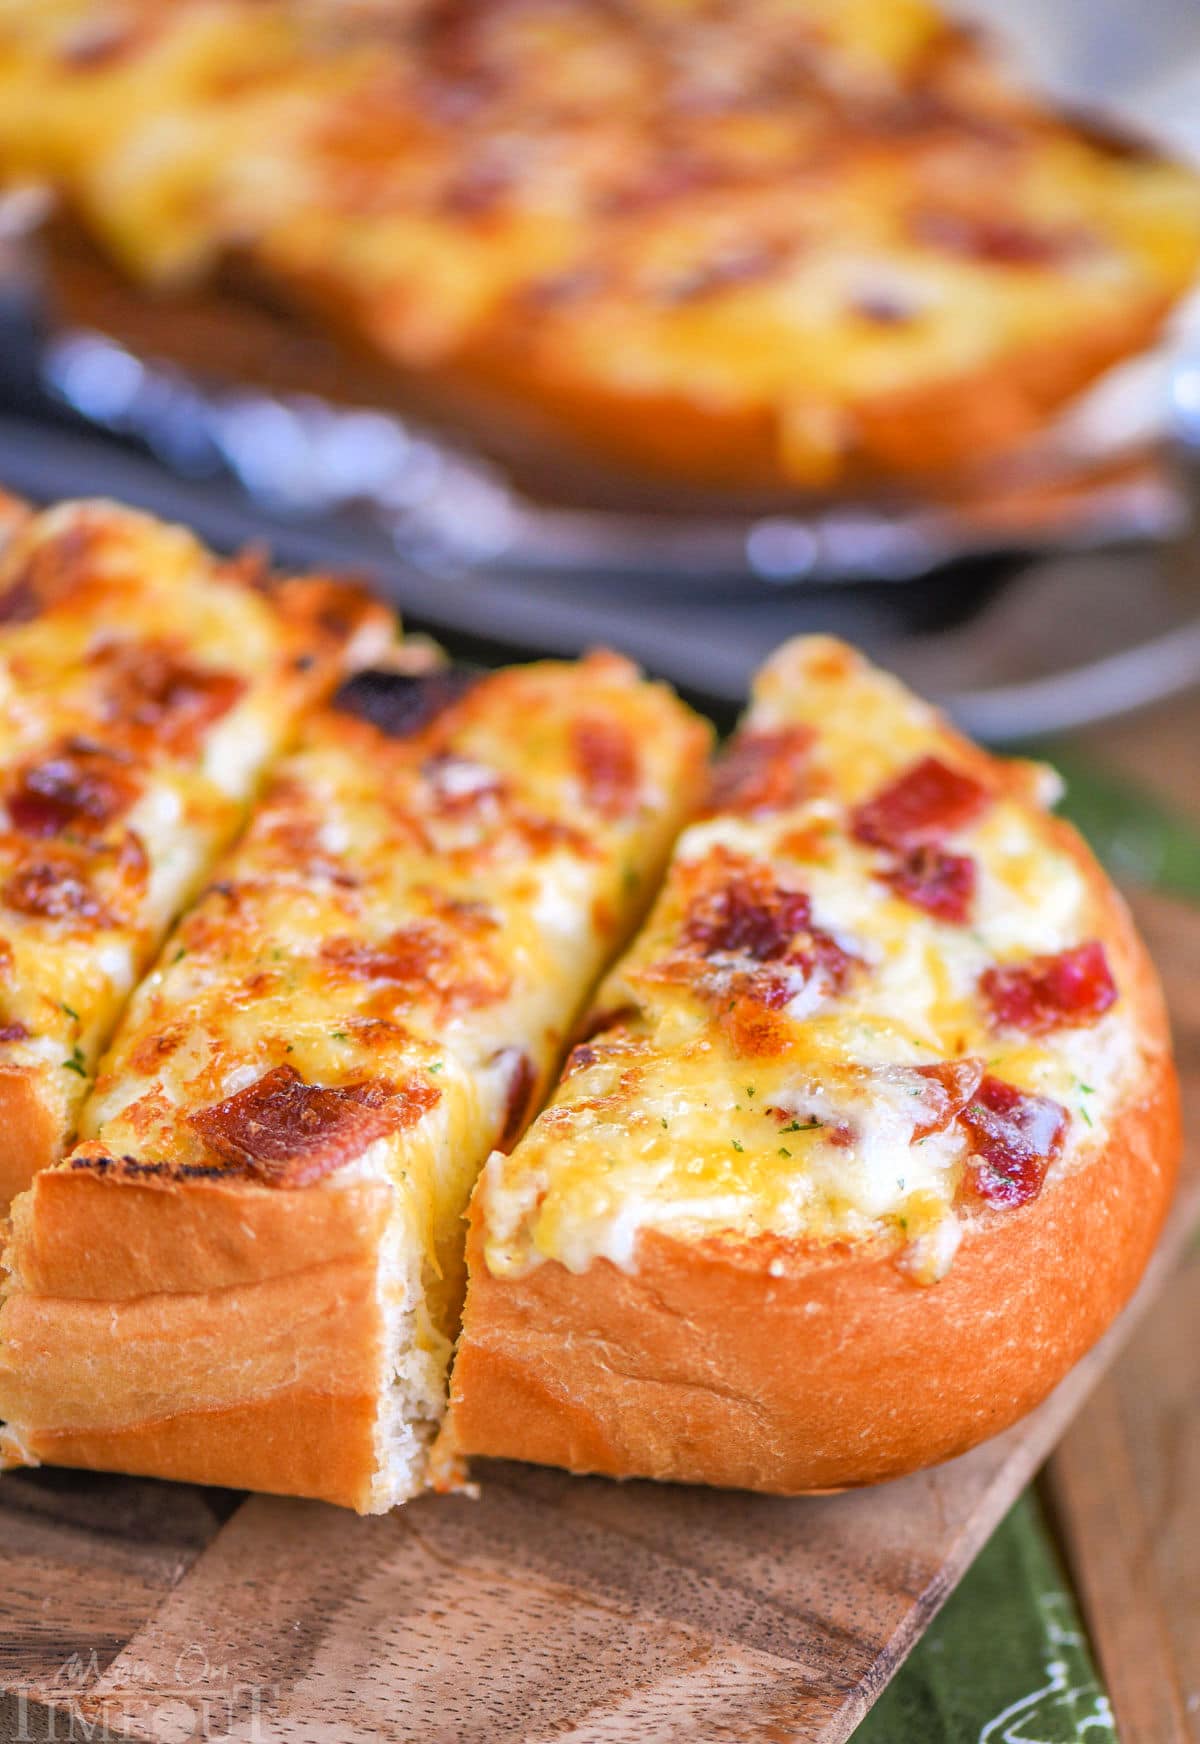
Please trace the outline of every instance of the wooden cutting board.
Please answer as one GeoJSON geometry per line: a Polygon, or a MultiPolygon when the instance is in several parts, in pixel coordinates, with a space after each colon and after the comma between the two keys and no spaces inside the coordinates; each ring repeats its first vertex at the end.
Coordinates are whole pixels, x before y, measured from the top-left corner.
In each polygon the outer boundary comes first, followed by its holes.
{"type": "MultiPolygon", "coordinates": [[[[144,1481],[50,1471],[14,1474],[0,1482],[5,1581],[0,1588],[0,1685],[24,1702],[51,1702],[118,1737],[166,1743],[204,1737],[282,1744],[350,1744],[381,1739],[428,1744],[622,1744],[628,1740],[835,1744],[848,1736],[1105,1370],[1180,1254],[1200,1211],[1200,1156],[1193,1147],[1178,1203],[1140,1295],[1102,1343],[1025,1423],[955,1462],[885,1487],[831,1498],[788,1500],[586,1479],[509,1464],[481,1468],[481,1499],[428,1497],[384,1518],[362,1520],[316,1503],[250,1498],[144,1481]]],[[[1194,1132],[1200,1100],[1200,913],[1164,898],[1138,899],[1139,916],[1167,976],[1194,1132]]]]}

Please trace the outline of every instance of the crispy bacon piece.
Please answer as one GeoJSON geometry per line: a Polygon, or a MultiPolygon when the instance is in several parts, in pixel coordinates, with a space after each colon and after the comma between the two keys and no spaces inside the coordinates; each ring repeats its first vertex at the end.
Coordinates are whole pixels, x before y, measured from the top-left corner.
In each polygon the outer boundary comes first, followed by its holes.
{"type": "Polygon", "coordinates": [[[912,1138],[914,1142],[945,1130],[970,1102],[977,1093],[984,1076],[983,1062],[976,1058],[968,1057],[960,1060],[942,1062],[908,1069],[919,1084],[914,1086],[919,1098],[912,1138]]]}
{"type": "Polygon", "coordinates": [[[0,623],[9,624],[28,622],[57,605],[88,580],[97,543],[103,540],[103,529],[85,514],[73,515],[70,521],[51,536],[37,541],[25,555],[16,570],[5,577],[0,595],[0,623]]]}
{"type": "MultiPolygon", "coordinates": [[[[748,998],[771,1012],[785,1007],[816,978],[831,992],[842,991],[857,960],[830,935],[813,924],[808,894],[776,885],[767,868],[750,864],[732,871],[719,886],[699,892],[688,907],[682,930],[683,945],[712,964],[715,973],[706,979],[714,995],[736,999],[748,998]]],[[[673,978],[696,979],[686,957],[673,978]]],[[[700,991],[705,991],[706,981],[700,978],[700,991]]]]}
{"type": "Polygon", "coordinates": [[[916,213],[912,228],[915,239],[945,252],[1002,266],[1031,267],[1054,267],[1095,249],[1097,239],[1081,227],[1037,228],[1019,219],[987,214],[970,214],[959,211],[930,209],[916,213]]]}
{"type": "Polygon", "coordinates": [[[355,674],[340,687],[331,703],[334,708],[367,722],[389,737],[409,738],[429,726],[465,695],[478,681],[478,675],[462,668],[451,667],[427,673],[409,674],[380,669],[368,669],[355,674]]]}
{"type": "Polygon", "coordinates": [[[756,868],[744,873],[735,873],[725,884],[697,895],[689,906],[682,931],[686,943],[706,957],[729,954],[750,957],[759,963],[783,958],[797,935],[807,933],[811,919],[811,903],[807,893],[780,888],[771,882],[764,869],[756,868]]]}
{"type": "Polygon", "coordinates": [[[936,843],[973,820],[989,801],[987,788],[969,775],[929,755],[852,812],[852,834],[863,843],[905,853],[928,843],[936,843]]]}
{"type": "Polygon", "coordinates": [[[27,837],[48,838],[70,831],[83,833],[101,830],[130,807],[139,793],[136,779],[114,754],[79,738],[22,772],[6,803],[12,826],[27,837]]]}
{"type": "Polygon", "coordinates": [[[414,1079],[400,1089],[381,1079],[332,1089],[307,1083],[294,1068],[283,1064],[226,1100],[189,1116],[189,1123],[218,1156],[268,1186],[302,1186],[311,1184],[358,1157],[374,1140],[414,1123],[440,1100],[440,1091],[423,1079],[414,1079]]]}
{"type": "Polygon", "coordinates": [[[528,1053],[520,1047],[512,1046],[499,1050],[492,1063],[503,1064],[507,1071],[509,1080],[505,1106],[504,1122],[495,1144],[498,1149],[507,1153],[520,1135],[530,1111],[530,1106],[537,1080],[535,1067],[528,1053]]]}
{"type": "Polygon", "coordinates": [[[93,889],[70,860],[47,857],[26,863],[7,881],[0,896],[7,907],[34,917],[59,921],[85,922],[95,926],[112,925],[111,917],[93,889]]]}
{"type": "Polygon", "coordinates": [[[977,870],[975,860],[969,856],[954,855],[928,843],[909,850],[896,864],[878,874],[901,898],[939,919],[954,924],[963,924],[968,920],[976,888],[977,870]]]}
{"type": "Polygon", "coordinates": [[[808,757],[817,736],[809,726],[795,725],[769,730],[739,732],[713,766],[708,811],[751,815],[782,810],[801,803],[809,788],[808,757]]]}
{"type": "Polygon", "coordinates": [[[1055,955],[1039,956],[1025,963],[996,966],[985,971],[979,984],[998,1024],[1038,1036],[1058,1028],[1094,1021],[1111,1008],[1118,996],[1102,943],[1093,940],[1055,955]]]}
{"type": "Polygon", "coordinates": [[[179,656],[169,645],[156,642],[121,642],[99,649],[95,657],[109,683],[105,709],[110,721],[174,755],[189,755],[195,750],[204,731],[233,708],[246,691],[246,680],[235,674],[202,667],[179,656]]]}
{"type": "Polygon", "coordinates": [[[636,805],[640,788],[640,769],[637,749],[629,730],[619,722],[598,716],[578,718],[571,725],[571,741],[573,757],[587,804],[606,818],[618,819],[628,816],[636,805]]]}
{"type": "Polygon", "coordinates": [[[974,1148],[968,1164],[973,1190],[988,1204],[1009,1209],[1030,1202],[1040,1193],[1048,1168],[1062,1150],[1069,1118],[1066,1110],[1054,1100],[1025,1092],[988,1074],[958,1117],[974,1148]]]}

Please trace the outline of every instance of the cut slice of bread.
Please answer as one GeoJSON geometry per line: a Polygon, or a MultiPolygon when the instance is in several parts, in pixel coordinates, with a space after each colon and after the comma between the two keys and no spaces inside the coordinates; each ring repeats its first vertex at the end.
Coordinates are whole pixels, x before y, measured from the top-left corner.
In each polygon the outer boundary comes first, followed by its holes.
{"type": "Polygon", "coordinates": [[[36,514],[6,514],[0,560],[0,1209],[69,1143],[98,1058],[135,983],[152,961],[166,931],[244,820],[265,769],[293,737],[300,711],[324,698],[347,670],[381,653],[395,637],[392,615],[355,588],[327,578],[275,579],[255,557],[224,561],[207,552],[189,532],[106,502],[73,502],[36,514]]]}
{"type": "Polygon", "coordinates": [[[131,1003],[83,1115],[79,1146],[14,1204],[0,1332],[0,1404],[7,1456],[315,1496],[373,1512],[413,1494],[425,1480],[463,1288],[464,1209],[478,1168],[493,1146],[513,1141],[555,1069],[578,1008],[651,897],[672,841],[703,783],[709,731],[663,687],[645,683],[625,660],[599,653],[576,663],[540,663],[467,682],[453,671],[412,678],[371,670],[352,678],[276,769],[246,835],[180,925],[131,1003]]]}
{"type": "Polygon", "coordinates": [[[651,918],[597,995],[594,1018],[548,1106],[510,1154],[492,1156],[472,1200],[468,1293],[445,1441],[457,1452],[528,1459],[580,1470],[793,1492],[879,1481],[963,1451],[1035,1405],[1099,1336],[1135,1288],[1170,1200],[1179,1152],[1178,1097],[1160,988],[1122,902],[1073,830],[1048,814],[1049,772],[988,757],[894,681],[839,644],[813,637],[784,646],[760,673],[746,720],[717,768],[710,812],[683,832],[651,918]]]}

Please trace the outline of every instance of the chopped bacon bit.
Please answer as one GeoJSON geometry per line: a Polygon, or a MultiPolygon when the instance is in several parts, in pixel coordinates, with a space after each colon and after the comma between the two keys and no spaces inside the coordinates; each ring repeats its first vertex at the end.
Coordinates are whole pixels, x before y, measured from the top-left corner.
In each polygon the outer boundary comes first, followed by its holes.
{"type": "Polygon", "coordinates": [[[222,1160],[246,1170],[265,1185],[303,1186],[316,1181],[359,1156],[376,1139],[415,1122],[440,1099],[440,1091],[419,1078],[398,1089],[381,1079],[332,1089],[307,1083],[293,1067],[283,1064],[223,1102],[189,1115],[189,1123],[222,1160]]]}
{"type": "Polygon", "coordinates": [[[973,1145],[973,1155],[967,1160],[974,1190],[987,1204],[1007,1208],[1020,1206],[1038,1197],[1050,1164],[1061,1152],[1069,1119],[1066,1109],[1051,1099],[1027,1093],[999,1079],[985,1075],[976,1093],[958,1117],[973,1145]]]}
{"type": "Polygon", "coordinates": [[[503,1124],[495,1144],[499,1150],[507,1152],[517,1140],[527,1120],[537,1081],[536,1069],[528,1053],[522,1048],[511,1046],[500,1050],[494,1057],[494,1064],[504,1064],[509,1076],[503,1124]]]}
{"type": "Polygon", "coordinates": [[[476,673],[452,667],[419,674],[404,673],[383,669],[371,669],[358,672],[341,686],[333,699],[332,708],[361,719],[389,737],[401,739],[413,736],[427,728],[463,697],[479,681],[476,673]]]}
{"type": "Polygon", "coordinates": [[[723,953],[749,956],[759,963],[783,958],[797,935],[807,933],[811,922],[811,903],[807,893],[779,888],[762,876],[734,874],[722,887],[700,893],[689,906],[683,929],[684,940],[708,957],[723,953]]]}
{"type": "Polygon", "coordinates": [[[587,804],[606,818],[619,819],[628,816],[636,805],[640,786],[640,769],[637,748],[629,731],[622,723],[602,717],[585,717],[573,721],[571,731],[573,756],[587,804]]]}
{"type": "Polygon", "coordinates": [[[137,782],[112,754],[85,741],[73,741],[58,752],[23,772],[6,803],[12,826],[24,835],[42,838],[56,836],[68,830],[81,831],[101,830],[129,807],[137,796],[137,782]]]}
{"type": "Polygon", "coordinates": [[[979,984],[997,1023],[1036,1036],[1060,1027],[1084,1023],[1102,1016],[1119,997],[1101,942],[1090,941],[1061,953],[1034,958],[1026,963],[997,966],[985,971],[979,984]]]}
{"type": "Polygon", "coordinates": [[[929,843],[908,851],[898,863],[879,875],[903,899],[941,920],[955,924],[963,924],[968,920],[976,888],[977,870],[975,861],[970,856],[951,855],[929,843]]]}
{"type": "Polygon", "coordinates": [[[917,240],[947,252],[1000,265],[1027,267],[1053,266],[1094,249],[1095,239],[1081,227],[1036,228],[1017,220],[983,214],[930,210],[918,213],[912,227],[917,240]]]}
{"type": "Polygon", "coordinates": [[[712,967],[710,973],[697,976],[693,958],[669,959],[653,972],[660,978],[691,982],[702,995],[719,1000],[732,1014],[746,1047],[755,1036],[753,1051],[766,1052],[770,1038],[747,1014],[736,1009],[745,999],[768,1012],[780,1011],[816,982],[821,992],[841,992],[857,960],[830,935],[812,924],[810,900],[805,893],[776,886],[767,868],[749,864],[731,871],[719,886],[699,893],[690,903],[682,929],[683,946],[697,951],[712,967]]]}
{"type": "Polygon", "coordinates": [[[110,683],[107,701],[108,719],[118,725],[153,738],[154,744],[174,755],[191,755],[204,731],[232,709],[247,690],[246,680],[235,674],[205,668],[180,657],[164,643],[119,642],[99,649],[95,657],[110,683]]]}
{"type": "Polygon", "coordinates": [[[0,581],[0,623],[12,624],[30,621],[60,603],[88,580],[96,544],[103,539],[103,527],[81,512],[51,536],[37,541],[21,560],[15,574],[9,574],[0,581]]]}
{"type": "Polygon", "coordinates": [[[25,1024],[18,1021],[13,1021],[0,1026],[0,1043],[18,1042],[28,1039],[31,1033],[25,1024]]]}
{"type": "Polygon", "coordinates": [[[920,1080],[920,1101],[912,1136],[914,1142],[945,1130],[977,1093],[984,1075],[983,1063],[974,1057],[911,1068],[912,1075],[920,1080]]]}
{"type": "Polygon", "coordinates": [[[18,912],[44,919],[87,922],[97,926],[112,924],[111,918],[90,885],[70,861],[47,858],[27,863],[9,879],[0,894],[4,903],[18,912]]]}
{"type": "Polygon", "coordinates": [[[59,45],[59,58],[64,65],[74,69],[107,68],[130,55],[135,45],[150,27],[150,19],[135,23],[131,19],[103,18],[86,20],[75,26],[59,45]]]}
{"type": "Polygon", "coordinates": [[[905,852],[927,843],[935,843],[972,821],[989,801],[988,790],[972,777],[929,755],[853,811],[852,834],[863,843],[905,852]]]}
{"type": "Polygon", "coordinates": [[[739,732],[713,766],[708,810],[750,814],[782,810],[797,804],[805,797],[809,786],[808,757],[817,735],[809,726],[797,725],[771,730],[739,732]]]}

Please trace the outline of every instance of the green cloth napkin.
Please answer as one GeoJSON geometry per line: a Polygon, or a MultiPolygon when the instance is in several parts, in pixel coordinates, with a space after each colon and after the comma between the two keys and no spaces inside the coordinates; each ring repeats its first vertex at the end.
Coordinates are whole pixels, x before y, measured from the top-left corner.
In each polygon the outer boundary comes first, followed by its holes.
{"type": "MultiPolygon", "coordinates": [[[[854,1734],[854,1744],[1116,1744],[1117,1734],[1109,1703],[1098,1677],[1080,1616],[1036,1495],[1031,1489],[1017,1502],[917,1647],[854,1734]]],[[[1200,830],[1151,799],[1136,785],[1101,771],[1068,748],[1038,746],[1033,753],[1058,766],[1068,786],[1061,809],[1088,838],[1097,854],[1115,876],[1200,902],[1200,830]]]]}
{"type": "Polygon", "coordinates": [[[1098,1680],[1080,1617],[1032,1489],[1017,1502],[901,1670],[854,1734],[854,1744],[1113,1744],[1117,1737],[1107,1697],[1098,1680]]]}

